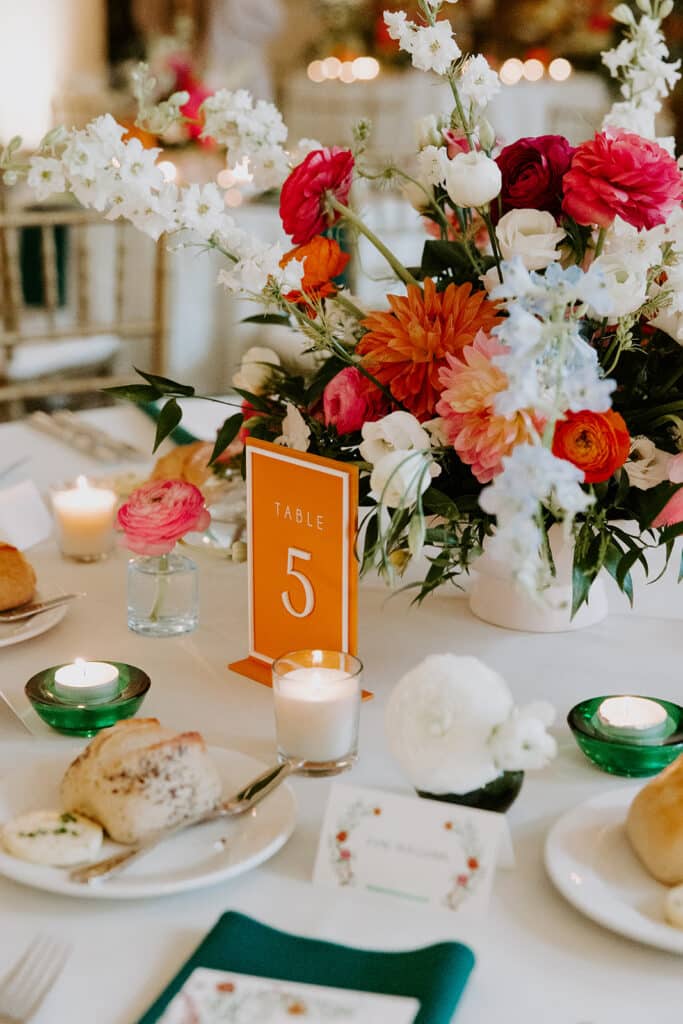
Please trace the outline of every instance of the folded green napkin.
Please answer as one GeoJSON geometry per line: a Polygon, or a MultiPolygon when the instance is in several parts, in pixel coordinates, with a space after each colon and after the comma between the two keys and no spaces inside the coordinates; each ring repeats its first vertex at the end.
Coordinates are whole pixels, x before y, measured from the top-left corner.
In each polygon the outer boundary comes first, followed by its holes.
{"type": "MultiPolygon", "coordinates": [[[[169,435],[170,439],[177,445],[183,445],[193,443],[199,439],[181,425],[179,425],[172,430],[169,435]]],[[[160,411],[160,407],[155,403],[138,404],[139,409],[153,420],[158,422],[160,411]]]]}
{"type": "Polygon", "coordinates": [[[446,942],[407,952],[375,952],[299,937],[275,930],[239,913],[229,912],[223,915],[208,935],[138,1024],[154,1024],[196,968],[201,967],[293,982],[324,985],[330,987],[416,998],[422,1004],[414,1024],[449,1024],[474,963],[474,954],[467,946],[454,942],[446,942]]]}

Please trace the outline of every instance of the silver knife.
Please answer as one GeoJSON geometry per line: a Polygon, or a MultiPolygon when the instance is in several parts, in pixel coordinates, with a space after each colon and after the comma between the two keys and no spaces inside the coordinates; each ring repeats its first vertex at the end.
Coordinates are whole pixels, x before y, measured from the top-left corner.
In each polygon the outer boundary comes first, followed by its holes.
{"type": "Polygon", "coordinates": [[[61,595],[42,601],[27,603],[16,608],[0,612],[0,624],[14,622],[30,618],[34,616],[45,612],[66,603],[85,597],[85,593],[74,593],[61,595]]]}
{"type": "Polygon", "coordinates": [[[302,767],[303,761],[286,761],[268,769],[249,783],[233,796],[202,816],[194,819],[186,819],[175,826],[157,833],[144,842],[105,859],[73,870],[69,874],[69,880],[79,883],[88,883],[99,882],[111,877],[149,853],[168,838],[190,827],[221,818],[238,816],[252,809],[275,789],[290,775],[302,767]]]}

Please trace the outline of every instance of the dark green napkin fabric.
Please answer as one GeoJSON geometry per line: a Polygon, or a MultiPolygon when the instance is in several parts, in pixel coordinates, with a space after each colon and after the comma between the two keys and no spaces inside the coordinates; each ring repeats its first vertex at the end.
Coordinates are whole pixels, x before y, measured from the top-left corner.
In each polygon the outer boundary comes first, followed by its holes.
{"type": "MultiPolygon", "coordinates": [[[[182,426],[182,425],[178,425],[169,434],[170,439],[177,445],[183,445],[195,442],[200,440],[182,426]]],[[[137,407],[154,421],[158,421],[160,412],[160,408],[154,401],[153,403],[139,404],[137,407]]]]}
{"type": "Polygon", "coordinates": [[[391,953],[362,950],[296,936],[275,930],[239,913],[229,912],[223,915],[192,956],[137,1024],[154,1024],[194,970],[201,967],[294,982],[325,985],[330,987],[417,998],[422,1005],[414,1024],[450,1024],[454,1011],[474,964],[474,955],[467,946],[454,942],[446,942],[412,951],[391,953]]]}

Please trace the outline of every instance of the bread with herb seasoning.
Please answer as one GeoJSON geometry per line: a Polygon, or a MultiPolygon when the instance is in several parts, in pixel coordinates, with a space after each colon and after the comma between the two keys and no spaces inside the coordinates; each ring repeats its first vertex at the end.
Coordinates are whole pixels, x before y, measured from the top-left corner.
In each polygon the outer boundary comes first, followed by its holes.
{"type": "Polygon", "coordinates": [[[667,885],[678,885],[683,883],[683,754],[639,791],[632,803],[627,816],[626,831],[632,846],[639,859],[654,878],[667,885]]]}

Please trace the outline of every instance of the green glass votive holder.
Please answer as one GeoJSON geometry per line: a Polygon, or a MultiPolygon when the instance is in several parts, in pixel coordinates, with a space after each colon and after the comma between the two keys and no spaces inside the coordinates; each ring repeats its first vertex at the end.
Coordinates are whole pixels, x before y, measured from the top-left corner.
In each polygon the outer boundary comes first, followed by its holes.
{"type": "Polygon", "coordinates": [[[598,696],[581,702],[571,709],[567,717],[567,722],[578,745],[587,758],[603,771],[617,775],[631,777],[645,777],[657,774],[683,753],[683,708],[676,704],[656,698],[635,698],[658,706],[665,714],[657,734],[648,736],[646,731],[640,739],[636,734],[637,730],[625,728],[621,730],[607,725],[600,719],[598,712],[605,701],[612,700],[611,696],[598,696]]]}
{"type": "Polygon", "coordinates": [[[68,735],[91,736],[102,729],[113,725],[120,720],[133,717],[140,707],[151,685],[150,677],[138,667],[113,661],[106,663],[119,670],[116,691],[105,700],[77,700],[64,697],[55,688],[55,675],[64,665],[53,666],[43,670],[29,679],[25,687],[26,696],[40,718],[55,730],[68,735]]]}

